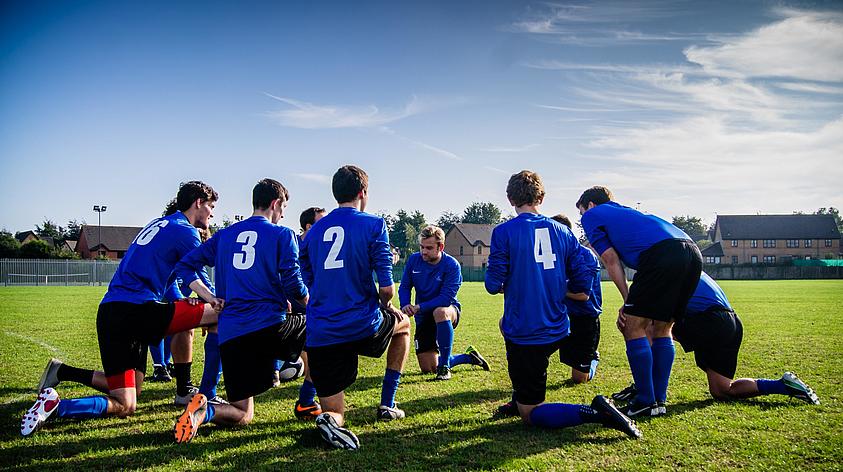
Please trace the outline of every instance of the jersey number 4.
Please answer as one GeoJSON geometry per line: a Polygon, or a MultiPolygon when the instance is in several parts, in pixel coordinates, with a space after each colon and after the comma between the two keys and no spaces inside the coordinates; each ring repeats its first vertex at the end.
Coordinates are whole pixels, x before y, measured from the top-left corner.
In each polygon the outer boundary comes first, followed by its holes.
{"type": "Polygon", "coordinates": [[[554,269],[557,258],[555,254],[552,251],[552,246],[549,232],[549,228],[537,228],[535,231],[534,254],[536,262],[543,265],[544,270],[554,269]]]}
{"type": "Polygon", "coordinates": [[[241,251],[233,254],[233,267],[240,270],[247,270],[253,266],[255,259],[255,246],[258,236],[256,231],[242,231],[237,237],[236,242],[243,244],[241,251]]]}
{"type": "Polygon", "coordinates": [[[344,229],[338,225],[327,229],[324,234],[323,239],[324,242],[333,242],[330,249],[324,264],[324,269],[336,269],[344,267],[344,261],[338,258],[341,249],[344,241],[344,229]]]}

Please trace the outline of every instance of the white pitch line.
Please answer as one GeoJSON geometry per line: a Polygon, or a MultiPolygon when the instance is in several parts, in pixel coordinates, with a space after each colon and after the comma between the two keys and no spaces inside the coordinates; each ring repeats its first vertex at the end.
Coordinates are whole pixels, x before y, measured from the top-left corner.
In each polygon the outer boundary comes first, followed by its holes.
{"type": "Polygon", "coordinates": [[[9,336],[16,337],[20,339],[24,340],[37,345],[58,355],[58,357],[63,357],[63,353],[57,348],[37,339],[32,338],[21,334],[9,331],[6,331],[5,334],[9,336]]]}

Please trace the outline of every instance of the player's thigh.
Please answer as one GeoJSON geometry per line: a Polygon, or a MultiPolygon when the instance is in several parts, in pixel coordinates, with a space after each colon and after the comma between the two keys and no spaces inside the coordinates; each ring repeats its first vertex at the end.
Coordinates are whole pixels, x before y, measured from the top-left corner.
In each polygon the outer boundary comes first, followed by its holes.
{"type": "Polygon", "coordinates": [[[358,356],[356,343],[343,343],[324,346],[308,346],[307,350],[311,378],[321,401],[324,397],[328,397],[339,394],[355,382],[358,372],[358,356]]]}
{"type": "Polygon", "coordinates": [[[448,306],[446,307],[438,307],[433,310],[433,317],[436,322],[440,322],[448,320],[453,324],[458,324],[458,311],[455,306],[448,306]]]}
{"type": "Polygon", "coordinates": [[[303,315],[297,315],[293,314],[287,316],[285,320],[279,326],[275,335],[275,340],[270,344],[276,349],[272,354],[276,358],[284,361],[295,362],[302,354],[306,338],[306,317],[303,315]]]}
{"type": "Polygon", "coordinates": [[[560,342],[538,345],[531,345],[517,344],[506,340],[506,351],[508,372],[515,392],[515,401],[523,405],[537,405],[544,402],[546,393],[547,371],[550,355],[559,348],[560,342]]]}
{"type": "Polygon", "coordinates": [[[436,338],[437,331],[435,322],[433,318],[430,314],[418,315],[414,317],[415,321],[414,344],[416,354],[432,352],[435,354],[438,348],[438,344],[436,338]]]}
{"type": "Polygon", "coordinates": [[[244,400],[264,392],[272,388],[272,378],[276,360],[272,346],[278,326],[274,325],[269,327],[233,338],[225,341],[219,347],[220,356],[228,399],[233,402],[244,400]]]}

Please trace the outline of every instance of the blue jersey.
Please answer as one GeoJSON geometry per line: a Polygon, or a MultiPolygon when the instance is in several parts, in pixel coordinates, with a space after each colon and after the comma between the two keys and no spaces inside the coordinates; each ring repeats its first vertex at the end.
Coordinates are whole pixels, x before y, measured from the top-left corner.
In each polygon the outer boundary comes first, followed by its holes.
{"type": "Polygon", "coordinates": [[[591,281],[589,285],[590,289],[586,293],[590,298],[586,301],[576,301],[566,297],[565,303],[569,316],[579,316],[597,318],[602,312],[602,293],[599,260],[596,255],[587,247],[580,245],[579,250],[582,262],[586,268],[591,281]]]}
{"type": "Polygon", "coordinates": [[[420,253],[414,253],[408,259],[404,271],[399,289],[399,300],[402,307],[411,303],[411,289],[415,288],[415,303],[421,308],[415,317],[430,315],[436,307],[447,307],[453,305],[459,308],[460,305],[456,297],[462,282],[461,269],[459,262],[451,256],[443,252],[442,257],[438,263],[433,265],[424,261],[420,253]]]}
{"type": "Polygon", "coordinates": [[[724,292],[714,280],[707,274],[703,272],[700,277],[699,283],[686,308],[686,314],[691,315],[700,314],[713,307],[718,307],[729,310],[733,310],[732,309],[724,292]]]}
{"type": "Polygon", "coordinates": [[[586,235],[591,245],[600,256],[610,248],[614,248],[625,265],[630,268],[637,270],[640,254],[658,242],[669,239],[691,239],[686,233],[670,223],[655,216],[642,213],[634,209],[612,202],[608,202],[594,207],[583,214],[581,220],[586,235]]]}
{"type": "MultiPolygon", "coordinates": [[[[291,305],[292,313],[306,313],[306,306],[302,305],[302,304],[295,300],[290,300],[291,305]]],[[[297,235],[296,238],[300,248],[302,244],[303,240],[302,235],[297,235]]]]}
{"type": "Polygon", "coordinates": [[[504,310],[502,328],[505,339],[518,344],[547,344],[567,336],[569,332],[569,322],[565,302],[566,292],[585,292],[591,288],[591,279],[586,266],[582,263],[579,248],[580,244],[567,227],[545,216],[529,213],[522,213],[516,217],[495,227],[492,233],[491,248],[484,286],[490,294],[504,292],[504,310]]]}
{"type": "Polygon", "coordinates": [[[386,225],[382,218],[347,207],[339,207],[318,221],[310,230],[302,243],[301,264],[306,285],[311,288],[311,296],[307,308],[307,346],[316,347],[358,340],[374,335],[383,319],[379,309],[379,299],[373,276],[374,271],[381,287],[393,285],[391,256],[386,225]]]}
{"type": "Polygon", "coordinates": [[[206,266],[214,266],[217,285],[217,296],[225,300],[225,305],[219,316],[219,342],[222,343],[242,335],[262,329],[281,322],[285,319],[288,299],[301,299],[308,294],[302,281],[298,258],[298,246],[296,236],[291,229],[273,224],[263,216],[253,216],[216,232],[213,237],[183,258],[177,266],[176,272],[188,285],[199,278],[197,271],[206,266]]]}
{"type": "Polygon", "coordinates": [[[200,245],[200,238],[197,230],[180,211],[154,220],[141,230],[129,247],[110,283],[102,303],[119,301],[140,304],[151,301],[163,301],[165,292],[173,281],[172,273],[177,262],[186,254],[200,245]]]}
{"type": "MultiPolygon", "coordinates": [[[[175,278],[166,291],[164,295],[164,300],[172,302],[185,298],[190,297],[192,291],[188,285],[184,283],[183,279],[179,278],[175,278]]],[[[203,267],[199,273],[199,277],[209,290],[214,293],[215,289],[213,284],[210,280],[206,269],[203,267]]]]}

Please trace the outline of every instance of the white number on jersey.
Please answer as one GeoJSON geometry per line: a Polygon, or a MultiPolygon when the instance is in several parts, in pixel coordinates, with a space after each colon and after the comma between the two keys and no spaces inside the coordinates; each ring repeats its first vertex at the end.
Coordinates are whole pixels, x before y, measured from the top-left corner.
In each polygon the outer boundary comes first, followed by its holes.
{"type": "Polygon", "coordinates": [[[549,228],[536,228],[535,233],[534,254],[536,262],[543,265],[544,270],[554,269],[557,258],[555,254],[552,251],[552,246],[550,238],[549,228]]]}
{"type": "Polygon", "coordinates": [[[140,232],[135,241],[135,243],[142,246],[146,245],[152,241],[152,240],[163,227],[167,226],[169,220],[160,220],[150,224],[140,232]]]}
{"type": "Polygon", "coordinates": [[[256,231],[242,231],[237,237],[236,242],[244,244],[242,245],[241,252],[233,254],[233,265],[236,269],[243,270],[249,269],[253,266],[255,259],[255,246],[258,236],[256,231]]]}
{"type": "Polygon", "coordinates": [[[323,237],[323,242],[333,242],[326,259],[324,263],[324,270],[332,269],[343,268],[344,264],[343,260],[339,260],[338,257],[344,241],[344,229],[338,225],[327,229],[323,237]]]}

